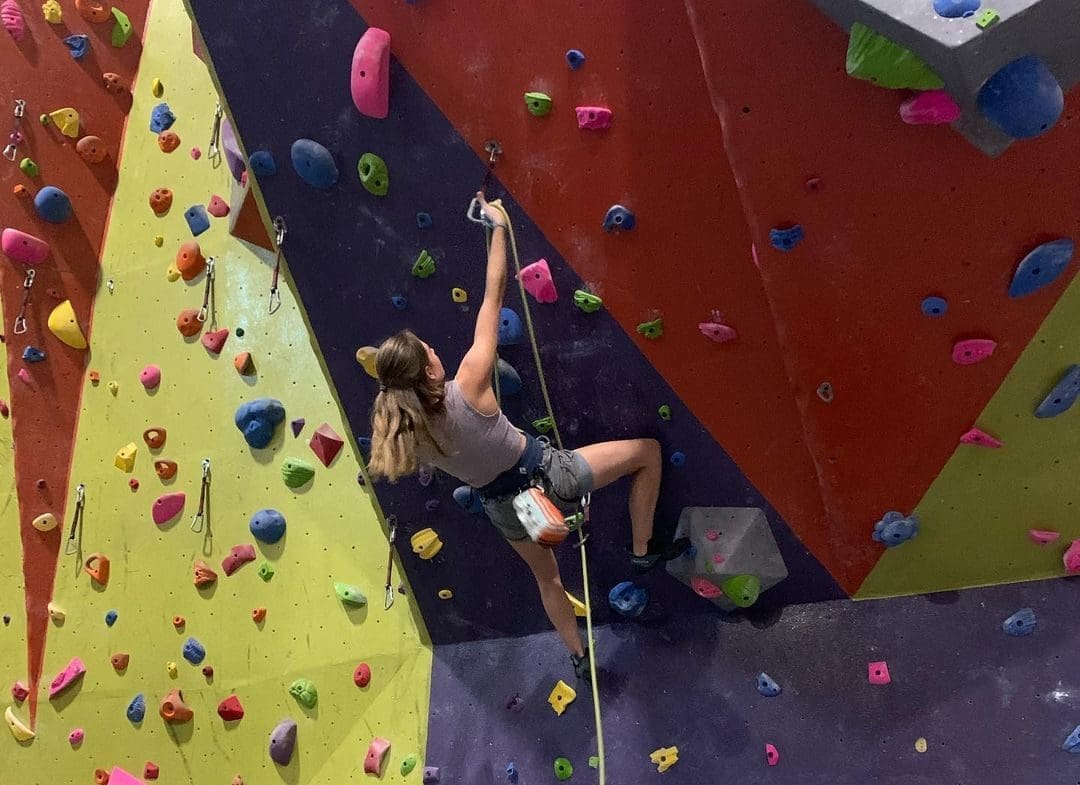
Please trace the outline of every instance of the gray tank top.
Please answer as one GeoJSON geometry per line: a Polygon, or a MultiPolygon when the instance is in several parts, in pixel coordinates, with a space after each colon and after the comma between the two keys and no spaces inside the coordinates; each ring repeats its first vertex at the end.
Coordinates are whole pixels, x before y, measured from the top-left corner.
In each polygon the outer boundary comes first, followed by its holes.
{"type": "Polygon", "coordinates": [[[484,486],[515,465],[525,448],[526,442],[524,435],[513,426],[502,411],[489,415],[481,414],[468,402],[455,381],[448,381],[445,386],[445,413],[432,418],[433,434],[443,451],[443,456],[432,450],[421,447],[417,456],[419,462],[432,465],[475,488],[484,486]]]}

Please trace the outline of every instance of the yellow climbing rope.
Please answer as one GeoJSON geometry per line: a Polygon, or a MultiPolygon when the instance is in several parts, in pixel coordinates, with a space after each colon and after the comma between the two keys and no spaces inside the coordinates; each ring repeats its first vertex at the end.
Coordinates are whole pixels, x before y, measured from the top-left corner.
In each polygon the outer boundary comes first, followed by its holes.
{"type": "MultiPolygon", "coordinates": [[[[556,445],[560,451],[564,448],[553,409],[539,352],[538,343],[526,292],[521,275],[522,270],[513,227],[506,209],[497,200],[489,203],[502,214],[509,242],[509,250],[513,260],[519,292],[521,297],[525,323],[546,411],[549,416],[556,445]]],[[[581,559],[587,640],[590,654],[590,681],[592,690],[597,738],[597,750],[599,785],[605,785],[605,765],[604,742],[596,671],[595,644],[593,633],[587,557],[583,527],[578,527],[577,532],[579,538],[578,547],[581,559]]],[[[487,247],[490,252],[492,229],[488,228],[486,237],[487,247]]],[[[496,363],[495,376],[498,394],[498,371],[496,363]]]]}

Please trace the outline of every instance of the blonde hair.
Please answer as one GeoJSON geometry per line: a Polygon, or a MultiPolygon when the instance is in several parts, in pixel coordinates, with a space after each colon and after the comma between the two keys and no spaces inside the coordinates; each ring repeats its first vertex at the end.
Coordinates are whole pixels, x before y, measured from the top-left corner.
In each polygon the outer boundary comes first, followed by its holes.
{"type": "Polygon", "coordinates": [[[444,412],[445,382],[431,380],[426,373],[429,361],[426,347],[412,331],[404,330],[384,341],[377,351],[375,365],[380,384],[380,391],[375,400],[371,414],[372,442],[368,471],[376,478],[385,477],[392,482],[417,470],[417,450],[422,446],[444,454],[432,433],[431,418],[444,412]]]}

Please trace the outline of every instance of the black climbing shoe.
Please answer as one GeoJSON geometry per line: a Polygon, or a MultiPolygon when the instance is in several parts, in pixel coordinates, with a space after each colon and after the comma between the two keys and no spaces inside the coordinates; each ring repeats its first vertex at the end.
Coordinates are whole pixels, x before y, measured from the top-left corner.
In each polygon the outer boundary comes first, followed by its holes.
{"type": "Polygon", "coordinates": [[[649,541],[647,554],[640,556],[634,555],[632,551],[630,557],[631,564],[639,571],[644,572],[651,570],[659,561],[670,561],[684,554],[690,546],[690,539],[685,537],[670,541],[653,536],[649,541]]]}
{"type": "Polygon", "coordinates": [[[581,657],[571,653],[570,658],[577,678],[582,679],[587,682],[591,682],[590,657],[590,653],[588,648],[587,647],[581,657]]]}

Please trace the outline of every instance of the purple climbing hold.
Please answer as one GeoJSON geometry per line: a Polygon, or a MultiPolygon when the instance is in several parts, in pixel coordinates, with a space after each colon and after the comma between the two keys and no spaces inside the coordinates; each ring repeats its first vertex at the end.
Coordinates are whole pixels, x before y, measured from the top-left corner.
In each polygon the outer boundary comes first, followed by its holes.
{"type": "Polygon", "coordinates": [[[1010,297],[1019,298],[1033,293],[1053,283],[1061,274],[1072,259],[1075,248],[1074,241],[1066,237],[1041,244],[1024,257],[1014,273],[1008,292],[1010,297]]]}
{"type": "Polygon", "coordinates": [[[423,785],[437,785],[440,781],[439,767],[428,766],[423,769],[423,774],[422,781],[423,785]]]}
{"type": "Polygon", "coordinates": [[[585,54],[580,49],[571,49],[566,52],[565,58],[569,66],[572,70],[578,70],[583,66],[586,60],[585,54]]]}
{"type": "Polygon", "coordinates": [[[220,132],[221,145],[227,165],[234,180],[239,184],[246,169],[242,153],[234,130],[228,117],[223,117],[220,132]]]}
{"type": "Polygon", "coordinates": [[[1002,131],[1009,136],[1017,139],[1025,139],[1039,136],[1051,128],[1059,119],[1064,107],[1064,98],[1061,86],[1054,75],[1038,56],[1030,55],[1015,60],[1001,68],[984,83],[978,94],[977,103],[981,112],[1002,131]]]}
{"type": "Polygon", "coordinates": [[[278,724],[271,734],[269,745],[269,754],[272,760],[279,765],[286,766],[290,763],[295,748],[297,732],[297,723],[291,719],[285,719],[278,724]]]}
{"type": "Polygon", "coordinates": [[[304,418],[299,418],[291,421],[290,424],[294,437],[298,437],[302,431],[304,427],[306,422],[304,418]]]}
{"type": "Polygon", "coordinates": [[[428,512],[434,512],[438,510],[441,505],[440,500],[436,499],[430,499],[425,502],[425,510],[428,512]]]}

